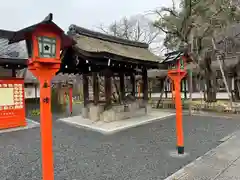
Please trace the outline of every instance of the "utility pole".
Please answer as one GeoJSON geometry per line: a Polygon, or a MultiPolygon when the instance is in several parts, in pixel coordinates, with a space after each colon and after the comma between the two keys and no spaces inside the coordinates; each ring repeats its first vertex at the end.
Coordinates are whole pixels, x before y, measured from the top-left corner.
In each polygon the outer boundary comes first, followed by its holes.
{"type": "Polygon", "coordinates": [[[221,61],[220,58],[221,60],[221,55],[217,49],[216,46],[214,39],[212,37],[212,44],[216,54],[217,54],[217,59],[220,69],[224,83],[227,91],[230,102],[230,109],[233,110],[232,108],[233,108],[232,96],[231,95],[228,85],[224,72],[221,61]]]}

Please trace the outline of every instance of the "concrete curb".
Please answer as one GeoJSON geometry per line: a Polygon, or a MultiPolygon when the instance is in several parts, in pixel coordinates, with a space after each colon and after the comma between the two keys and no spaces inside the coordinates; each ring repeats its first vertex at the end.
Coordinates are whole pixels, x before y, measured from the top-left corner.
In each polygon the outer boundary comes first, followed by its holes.
{"type": "Polygon", "coordinates": [[[29,120],[31,124],[29,124],[25,127],[20,127],[8,129],[2,130],[0,130],[0,134],[12,132],[24,130],[35,128],[39,127],[40,125],[41,124],[37,122],[27,118],[26,120],[29,122],[29,120]]]}
{"type": "Polygon", "coordinates": [[[126,125],[109,129],[108,130],[100,127],[93,127],[92,124],[88,125],[89,124],[81,124],[72,122],[72,123],[64,121],[65,120],[59,119],[58,121],[62,122],[75,127],[78,127],[90,130],[97,132],[98,132],[105,135],[109,135],[122,131],[136,127],[143,125],[152,123],[153,122],[163,120],[173,116],[175,116],[175,114],[171,114],[167,115],[164,115],[166,116],[152,118],[145,121],[137,122],[133,124],[129,125],[126,125]]]}
{"type": "Polygon", "coordinates": [[[175,116],[175,114],[171,114],[164,116],[160,117],[156,117],[156,118],[149,119],[146,121],[140,122],[130,125],[128,125],[112,129],[113,130],[106,131],[105,135],[106,134],[111,134],[126,130],[127,129],[132,129],[130,128],[138,127],[142,125],[149,124],[153,122],[163,120],[173,116],[175,116]]]}

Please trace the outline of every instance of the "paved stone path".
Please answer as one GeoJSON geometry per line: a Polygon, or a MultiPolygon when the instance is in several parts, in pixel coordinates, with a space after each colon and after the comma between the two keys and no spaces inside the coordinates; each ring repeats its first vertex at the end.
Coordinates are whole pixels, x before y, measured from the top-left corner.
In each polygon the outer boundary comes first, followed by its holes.
{"type": "Polygon", "coordinates": [[[157,110],[152,110],[151,112],[146,115],[141,114],[140,116],[137,116],[123,120],[115,121],[111,122],[97,121],[91,121],[90,119],[86,119],[81,116],[75,116],[64,118],[60,118],[59,120],[63,122],[67,123],[80,128],[85,128],[102,133],[103,134],[112,134],[117,132],[124,131],[127,129],[135,127],[144,125],[145,124],[151,123],[154,121],[164,120],[164,119],[175,116],[175,113],[165,112],[164,112],[157,110]]]}
{"type": "Polygon", "coordinates": [[[173,179],[182,180],[240,180],[240,171],[239,173],[240,167],[240,131],[238,131],[231,136],[225,139],[226,141],[221,144],[204,155],[186,166],[165,180],[175,180],[173,179]]]}
{"type": "MultiPolygon", "coordinates": [[[[72,180],[76,179],[103,180],[159,180],[164,179],[211,149],[214,148],[220,144],[219,140],[239,128],[240,121],[236,119],[227,120],[219,117],[215,118],[195,116],[192,117],[184,116],[185,142],[185,146],[186,150],[189,155],[183,158],[173,157],[170,156],[171,152],[175,150],[175,118],[171,118],[131,129],[107,136],[94,132],[70,126],[58,121],[53,121],[55,176],[55,180],[72,180]]],[[[31,129],[0,134],[0,180],[37,180],[41,179],[41,166],[40,135],[39,128],[31,129]]]]}

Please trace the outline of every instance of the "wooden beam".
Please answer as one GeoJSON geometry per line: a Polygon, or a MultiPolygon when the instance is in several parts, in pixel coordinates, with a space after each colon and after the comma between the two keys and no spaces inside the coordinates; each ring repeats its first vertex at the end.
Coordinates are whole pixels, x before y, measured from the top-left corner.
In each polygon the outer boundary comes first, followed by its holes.
{"type": "Polygon", "coordinates": [[[146,66],[144,67],[158,68],[158,67],[163,65],[156,61],[152,61],[142,60],[134,59],[117,55],[111,54],[104,52],[89,52],[78,49],[76,49],[76,54],[81,57],[84,58],[88,59],[88,58],[92,60],[92,62],[96,61],[100,62],[99,59],[104,59],[106,60],[105,63],[110,59],[118,62],[125,63],[131,63],[146,66]]]}

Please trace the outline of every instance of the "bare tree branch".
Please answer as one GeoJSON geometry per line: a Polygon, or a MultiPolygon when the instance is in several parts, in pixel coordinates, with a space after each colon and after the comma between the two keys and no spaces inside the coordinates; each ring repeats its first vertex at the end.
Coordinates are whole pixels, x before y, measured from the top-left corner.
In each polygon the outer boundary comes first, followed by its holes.
{"type": "Polygon", "coordinates": [[[179,17],[177,12],[170,8],[162,7],[160,11],[163,12],[167,12],[176,17],[179,17]]]}
{"type": "Polygon", "coordinates": [[[103,24],[100,24],[99,28],[98,26],[97,28],[101,30],[103,32],[107,34],[109,34],[109,32],[105,29],[103,24]]]}
{"type": "MultiPolygon", "coordinates": [[[[147,18],[145,16],[139,15],[138,16],[134,16],[129,18],[123,17],[120,21],[116,22],[110,26],[107,30],[107,34],[112,34],[115,36],[126,39],[130,40],[143,42],[149,44],[150,44],[155,40],[156,40],[159,35],[160,35],[160,31],[155,27],[154,27],[152,22],[147,18]]],[[[102,28],[98,28],[102,31],[105,32],[106,30],[102,28]]]]}

